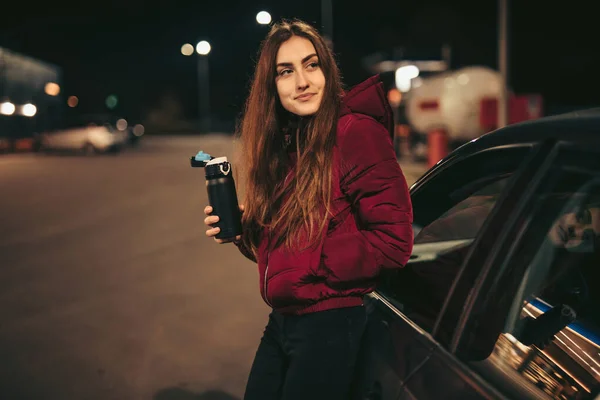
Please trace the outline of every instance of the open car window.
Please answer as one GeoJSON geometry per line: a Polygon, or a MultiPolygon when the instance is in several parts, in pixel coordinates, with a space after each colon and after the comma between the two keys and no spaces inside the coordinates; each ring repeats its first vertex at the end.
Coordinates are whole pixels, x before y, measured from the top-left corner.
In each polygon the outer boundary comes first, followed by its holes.
{"type": "Polygon", "coordinates": [[[527,212],[528,218],[523,220],[523,234],[499,263],[491,288],[480,295],[471,315],[458,353],[465,360],[478,359],[487,366],[479,371],[492,380],[500,372],[551,397],[566,399],[595,399],[600,390],[600,155],[592,151],[563,150],[554,162],[527,212]]]}
{"type": "Polygon", "coordinates": [[[461,160],[444,170],[423,185],[413,197],[415,237],[413,251],[409,261],[404,269],[393,271],[384,271],[377,291],[426,331],[431,331],[451,286],[457,275],[471,247],[501,195],[506,189],[514,175],[524,163],[531,150],[530,146],[494,149],[461,160]]]}

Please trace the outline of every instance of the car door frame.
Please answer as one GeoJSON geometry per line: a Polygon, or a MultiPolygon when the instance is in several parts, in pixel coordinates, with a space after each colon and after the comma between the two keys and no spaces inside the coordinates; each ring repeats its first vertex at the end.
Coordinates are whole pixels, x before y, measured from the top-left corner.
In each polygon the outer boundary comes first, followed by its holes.
{"type": "Polygon", "coordinates": [[[417,194],[430,181],[443,171],[450,168],[459,162],[484,151],[505,148],[524,147],[529,146],[532,150],[528,157],[515,173],[515,177],[502,194],[494,206],[473,243],[471,250],[467,255],[453,284],[447,296],[444,305],[437,318],[431,336],[437,340],[440,327],[446,316],[446,312],[451,302],[467,300],[467,296],[457,296],[456,291],[459,285],[466,285],[469,280],[477,282],[481,269],[484,265],[488,268],[491,261],[486,259],[497,256],[498,245],[492,247],[497,252],[486,255],[485,250],[487,244],[497,242],[498,234],[504,232],[502,239],[506,237],[507,223],[511,226],[515,219],[514,212],[508,221],[504,215],[511,215],[510,211],[523,200],[523,194],[518,194],[528,191],[530,181],[536,174],[540,174],[540,169],[544,170],[548,168],[543,164],[554,147],[556,141],[550,140],[537,142],[533,141],[518,142],[491,147],[470,153],[466,156],[457,156],[448,159],[431,170],[411,187],[411,197],[417,194]]]}
{"type": "MultiPolygon", "coordinates": [[[[502,398],[501,394],[494,387],[487,383],[454,356],[453,352],[441,346],[438,340],[439,327],[444,319],[448,305],[452,302],[467,302],[468,296],[458,296],[455,288],[463,282],[470,280],[476,280],[479,275],[467,276],[466,272],[482,269],[481,249],[489,242],[489,236],[497,237],[498,229],[505,231],[506,218],[501,214],[520,202],[522,195],[527,189],[530,179],[538,173],[553,146],[553,141],[549,141],[525,141],[482,148],[465,155],[456,153],[441,162],[428,172],[411,187],[411,196],[415,195],[440,173],[461,161],[484,151],[503,148],[517,147],[531,147],[532,151],[519,167],[515,177],[498,200],[478,235],[471,250],[465,259],[454,283],[438,316],[431,335],[421,329],[415,329],[415,333],[420,336],[420,340],[429,341],[432,349],[428,357],[416,366],[408,375],[402,385],[406,387],[409,379],[417,373],[432,357],[436,357],[452,369],[464,380],[476,390],[495,398],[502,398]]],[[[387,300],[385,294],[376,292],[372,296],[394,313],[407,324],[415,323],[387,300]]]]}
{"type": "MultiPolygon", "coordinates": [[[[561,151],[570,147],[577,149],[582,147],[571,141],[563,140],[554,142],[551,152],[545,162],[544,168],[539,171],[539,179],[527,188],[527,192],[519,207],[519,212],[514,214],[511,219],[511,222],[503,232],[507,235],[514,234],[517,239],[511,242],[503,241],[499,241],[495,247],[493,252],[487,260],[484,271],[482,270],[467,304],[464,309],[460,319],[460,324],[454,334],[451,349],[452,352],[456,352],[460,344],[465,338],[465,332],[467,323],[471,315],[471,311],[481,298],[483,296],[482,291],[485,285],[494,280],[504,272],[496,268],[498,264],[503,262],[501,256],[507,248],[513,248],[518,245],[519,241],[526,232],[526,229],[532,217],[531,215],[525,216],[521,214],[530,207],[535,200],[535,196],[539,191],[540,186],[548,177],[550,166],[557,161],[561,151]],[[516,223],[521,220],[519,224],[516,223]]],[[[596,153],[600,156],[600,151],[593,151],[596,153]]]]}
{"type": "MultiPolygon", "coordinates": [[[[528,238],[529,226],[534,216],[530,211],[535,205],[537,198],[536,196],[547,182],[553,178],[551,168],[558,162],[563,151],[572,149],[585,151],[589,149],[600,158],[600,150],[597,150],[600,145],[600,139],[595,138],[588,147],[575,141],[559,140],[554,143],[552,150],[545,162],[545,167],[541,169],[539,178],[529,187],[518,212],[513,216],[511,224],[505,228],[504,233],[516,239],[512,241],[501,241],[487,260],[485,267],[482,271],[464,308],[454,334],[449,351],[459,358],[464,351],[465,343],[471,335],[470,321],[474,318],[473,310],[476,305],[484,304],[483,308],[478,312],[483,314],[492,312],[487,309],[483,300],[494,282],[506,273],[501,267],[505,260],[504,254],[510,254],[520,244],[522,240],[528,238]]],[[[511,272],[517,281],[525,275],[525,271],[511,272]]],[[[573,166],[569,163],[561,163],[560,166],[573,166]]],[[[594,136],[594,131],[589,133],[594,136]]]]}

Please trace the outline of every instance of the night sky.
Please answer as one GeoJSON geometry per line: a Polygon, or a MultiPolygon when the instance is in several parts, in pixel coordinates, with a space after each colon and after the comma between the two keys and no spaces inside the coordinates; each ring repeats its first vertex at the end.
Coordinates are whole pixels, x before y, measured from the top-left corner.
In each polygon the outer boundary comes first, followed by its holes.
{"type": "MultiPolygon", "coordinates": [[[[96,112],[104,110],[104,100],[108,94],[115,94],[120,98],[119,109],[124,114],[139,118],[168,94],[180,99],[188,116],[193,117],[197,109],[196,65],[194,57],[183,57],[179,51],[183,43],[210,40],[211,108],[219,119],[234,119],[241,110],[259,44],[269,28],[256,24],[255,15],[260,10],[269,11],[274,19],[298,17],[321,27],[320,1],[201,1],[167,1],[152,3],[140,0],[82,2],[15,3],[12,11],[4,11],[0,31],[0,45],[57,64],[63,68],[64,95],[76,94],[80,99],[79,112],[96,112]]],[[[362,64],[363,57],[377,51],[387,51],[403,45],[410,52],[425,52],[429,49],[439,49],[442,43],[451,43],[453,68],[470,65],[481,65],[497,68],[497,2],[491,0],[429,1],[394,1],[374,0],[359,2],[363,6],[351,6],[349,1],[333,0],[334,46],[345,83],[350,86],[369,76],[362,64]]],[[[548,113],[564,108],[600,105],[600,79],[597,72],[600,61],[598,22],[590,1],[575,0],[557,3],[527,0],[511,0],[510,5],[509,83],[516,93],[542,93],[548,113]]]]}

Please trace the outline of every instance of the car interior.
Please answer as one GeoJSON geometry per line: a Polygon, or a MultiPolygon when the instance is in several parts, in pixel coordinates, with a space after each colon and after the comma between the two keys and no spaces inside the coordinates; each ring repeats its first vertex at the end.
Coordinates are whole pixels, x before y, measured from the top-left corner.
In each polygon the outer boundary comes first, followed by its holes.
{"type": "MultiPolygon", "coordinates": [[[[562,171],[552,188],[540,195],[527,228],[526,240],[518,244],[510,259],[514,260],[505,272],[514,281],[499,280],[498,294],[489,297],[480,309],[497,310],[489,315],[474,317],[482,327],[478,337],[471,341],[472,357],[465,351],[460,356],[482,371],[493,369],[496,376],[501,369],[505,379],[509,375],[515,382],[524,378],[543,394],[566,399],[595,398],[600,386],[600,242],[600,182],[593,171],[562,171]],[[573,227],[556,224],[566,216],[575,221],[573,227]],[[550,239],[552,232],[563,244],[550,239]],[[490,308],[490,302],[498,303],[490,308]]],[[[462,187],[446,196],[436,196],[436,202],[421,208],[415,207],[415,242],[412,258],[404,269],[384,274],[380,287],[384,293],[399,294],[386,297],[402,312],[426,331],[431,331],[452,284],[466,257],[475,238],[482,227],[512,174],[506,171],[462,187]]],[[[441,326],[436,339],[444,346],[448,346],[454,329],[441,326]]],[[[447,313],[459,313],[463,310],[447,309],[447,313]]]]}

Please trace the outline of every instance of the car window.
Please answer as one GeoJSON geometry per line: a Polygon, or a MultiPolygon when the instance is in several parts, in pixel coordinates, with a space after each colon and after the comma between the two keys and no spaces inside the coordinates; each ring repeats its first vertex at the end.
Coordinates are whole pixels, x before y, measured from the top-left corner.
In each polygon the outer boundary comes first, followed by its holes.
{"type": "MultiPolygon", "coordinates": [[[[460,201],[428,225],[422,228],[415,237],[414,243],[417,244],[461,240],[470,239],[474,239],[481,228],[485,220],[491,211],[510,178],[511,174],[503,174],[487,182],[482,183],[483,187],[471,194],[465,199],[460,201]]],[[[449,195],[449,198],[461,199],[463,196],[464,189],[462,188],[449,195]]]]}
{"type": "Polygon", "coordinates": [[[467,344],[461,351],[463,357],[468,354],[490,354],[485,361],[498,369],[510,369],[516,378],[552,397],[566,399],[594,399],[600,388],[600,155],[571,150],[561,153],[548,175],[550,179],[541,188],[535,198],[526,231],[502,266],[502,273],[496,280],[492,290],[484,295],[486,305],[474,311],[475,316],[470,323],[467,344]]]}
{"type": "Polygon", "coordinates": [[[433,326],[448,292],[469,250],[471,244],[477,236],[501,194],[506,188],[514,174],[524,162],[531,148],[527,146],[493,150],[471,156],[442,171],[425,184],[412,198],[415,224],[420,228],[416,231],[412,256],[406,267],[401,270],[385,272],[381,282],[378,286],[378,292],[383,295],[410,318],[424,329],[430,331],[433,326]]]}

